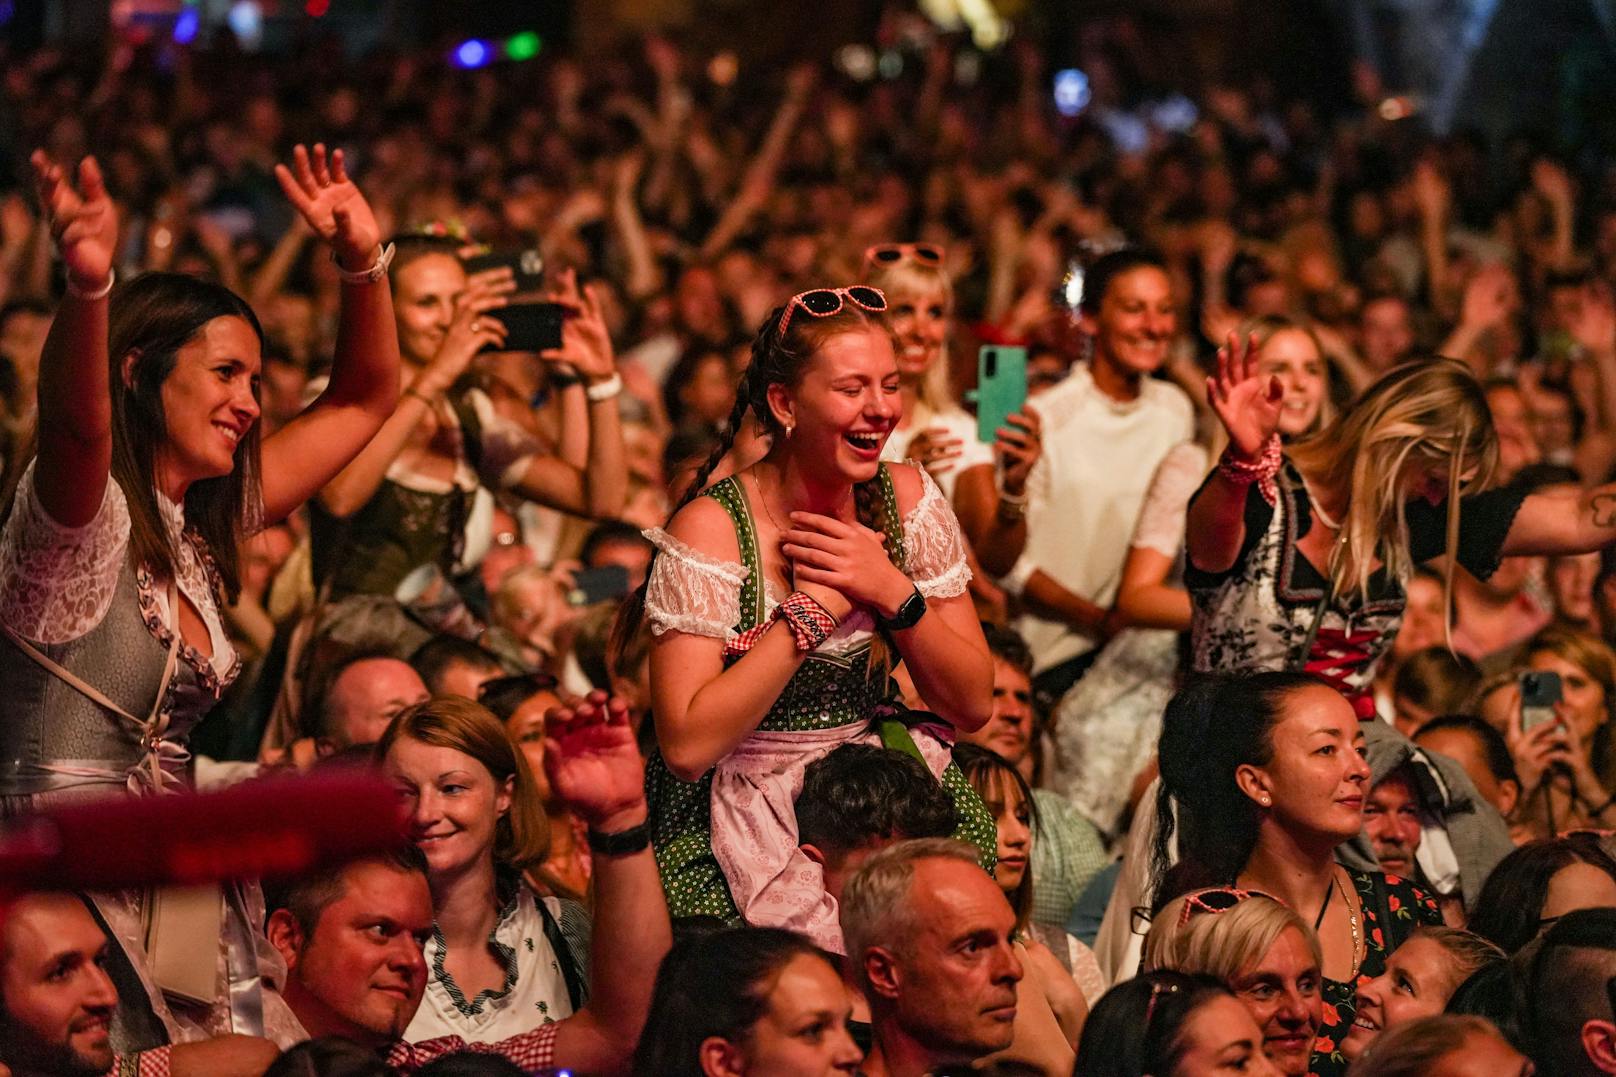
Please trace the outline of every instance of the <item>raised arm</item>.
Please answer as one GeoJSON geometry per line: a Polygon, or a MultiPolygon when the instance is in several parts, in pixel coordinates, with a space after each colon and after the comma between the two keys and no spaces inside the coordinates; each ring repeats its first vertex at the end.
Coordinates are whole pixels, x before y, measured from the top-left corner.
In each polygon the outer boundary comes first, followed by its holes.
{"type": "Polygon", "coordinates": [[[1230,442],[1224,453],[1235,466],[1233,470],[1220,466],[1190,502],[1187,521],[1186,551],[1191,564],[1205,572],[1221,572],[1233,567],[1245,538],[1244,511],[1249,483],[1236,477],[1240,471],[1257,468],[1278,430],[1283,389],[1276,376],[1259,376],[1258,349],[1254,337],[1241,341],[1232,333],[1226,345],[1218,350],[1216,375],[1207,379],[1209,401],[1228,434],[1230,442]]]}
{"type": "Polygon", "coordinates": [[[1502,556],[1574,554],[1599,550],[1616,540],[1616,482],[1592,488],[1554,487],[1525,497],[1506,535],[1502,550],[1502,556]]]}
{"type": "Polygon", "coordinates": [[[374,438],[320,491],[319,499],[328,512],[345,518],[366,505],[378,490],[388,470],[423,419],[442,400],[483,347],[500,347],[507,336],[503,321],[480,317],[486,311],[506,305],[508,294],[516,288],[510,269],[503,268],[474,275],[455,302],[455,315],[434,358],[413,376],[392,412],[374,438]]]}
{"type": "Polygon", "coordinates": [[[79,164],[76,190],[63,169],[40,150],[31,156],[40,203],[67,268],[69,288],[45,341],[38,381],[38,450],[35,480],[36,495],[51,518],[65,527],[80,527],[92,522],[103,500],[110,469],[112,444],[108,343],[108,301],[119,228],[116,213],[95,158],[87,157],[79,164]]]}
{"type": "MultiPolygon", "coordinates": [[[[648,1013],[657,969],[671,945],[670,919],[653,854],[648,843],[631,852],[610,853],[596,849],[593,854],[594,919],[590,959],[591,1000],[581,1011],[561,1022],[556,1034],[556,1058],[571,1070],[584,1073],[617,1072],[625,1069],[648,1013]]],[[[623,701],[595,692],[572,707],[553,710],[546,715],[545,767],[553,790],[574,815],[585,822],[592,835],[618,836],[648,824],[643,765],[623,701]]]]}
{"type": "MultiPolygon", "coordinates": [[[[626,504],[628,485],[626,458],[617,401],[621,385],[598,293],[592,286],[579,290],[572,270],[563,273],[555,299],[568,309],[561,348],[540,354],[543,361],[567,364],[584,379],[588,395],[588,460],[582,469],[558,455],[536,457],[514,487],[523,496],[554,508],[596,519],[616,517],[626,504]]],[[[564,422],[570,410],[562,410],[564,422]]],[[[563,428],[562,439],[570,433],[563,428]]]]}
{"type": "MultiPolygon", "coordinates": [[[[320,490],[366,447],[392,412],[398,400],[399,352],[389,286],[384,272],[371,281],[345,280],[341,287],[341,314],[329,385],[320,398],[262,445],[262,492],[265,522],[280,520],[320,490]]],[[[312,156],[301,144],[295,148],[293,168],[276,165],[276,176],[287,196],[319,237],[331,247],[342,270],[360,274],[381,260],[380,232],[369,204],[346,173],[340,148],[328,158],[323,144],[316,144],[312,156]]]]}
{"type": "Polygon", "coordinates": [[[1027,533],[1025,522],[1028,478],[1041,453],[1041,419],[1035,408],[1031,407],[1007,417],[1008,426],[997,431],[994,448],[998,467],[979,466],[962,472],[956,479],[954,505],[961,527],[984,569],[997,577],[1009,573],[1025,548],[1027,533]]]}

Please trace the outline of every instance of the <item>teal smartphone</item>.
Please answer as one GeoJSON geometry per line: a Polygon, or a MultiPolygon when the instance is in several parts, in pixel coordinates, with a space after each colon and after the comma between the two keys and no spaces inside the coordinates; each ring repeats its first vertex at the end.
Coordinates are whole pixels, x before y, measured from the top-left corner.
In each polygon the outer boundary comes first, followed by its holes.
{"type": "Polygon", "coordinates": [[[976,392],[978,440],[990,445],[997,439],[997,429],[1007,426],[1007,417],[1022,410],[1027,398],[1027,349],[1018,346],[983,345],[978,354],[978,380],[976,392]]]}

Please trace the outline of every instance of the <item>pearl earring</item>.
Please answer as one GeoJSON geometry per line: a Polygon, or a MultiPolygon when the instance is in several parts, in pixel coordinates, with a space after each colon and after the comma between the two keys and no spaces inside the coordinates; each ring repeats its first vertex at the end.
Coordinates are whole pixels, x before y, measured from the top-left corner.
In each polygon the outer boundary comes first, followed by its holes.
{"type": "Polygon", "coordinates": [[[1266,807],[1271,805],[1271,798],[1266,795],[1260,796],[1260,802],[1262,806],[1266,807]]]}

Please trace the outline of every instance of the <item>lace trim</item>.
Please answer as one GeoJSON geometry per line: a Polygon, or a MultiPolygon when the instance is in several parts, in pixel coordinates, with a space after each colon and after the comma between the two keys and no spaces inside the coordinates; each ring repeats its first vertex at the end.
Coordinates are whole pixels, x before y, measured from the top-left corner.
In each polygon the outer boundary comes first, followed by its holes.
{"type": "Polygon", "coordinates": [[[697,551],[658,528],[652,528],[643,533],[665,555],[656,558],[647,587],[644,612],[655,636],[674,630],[698,636],[728,640],[734,635],[734,626],[739,622],[741,587],[748,574],[744,566],[720,561],[697,551]]]}
{"type": "MultiPolygon", "coordinates": [[[[177,649],[180,658],[196,672],[199,685],[216,700],[222,697],[224,691],[234,680],[241,669],[241,658],[232,648],[229,664],[222,673],[211,660],[181,638],[177,649]]],[[[137,599],[142,620],[148,630],[165,650],[172,643],[174,632],[165,623],[154,576],[144,565],[136,568],[137,599]]],[[[207,611],[199,609],[206,621],[207,611]]],[[[211,557],[207,562],[211,568],[211,557]]]]}
{"type": "Polygon", "coordinates": [[[918,503],[904,516],[902,525],[909,573],[923,595],[929,598],[955,597],[966,591],[971,575],[967,560],[965,543],[953,510],[932,477],[922,469],[918,471],[925,489],[918,503]]]}
{"type": "Polygon", "coordinates": [[[92,520],[80,528],[66,527],[53,520],[36,495],[34,462],[29,463],[16,492],[13,512],[0,535],[0,617],[24,638],[43,644],[59,644],[78,639],[99,625],[110,609],[127,549],[131,526],[125,496],[116,482],[108,478],[102,502],[92,520]]]}

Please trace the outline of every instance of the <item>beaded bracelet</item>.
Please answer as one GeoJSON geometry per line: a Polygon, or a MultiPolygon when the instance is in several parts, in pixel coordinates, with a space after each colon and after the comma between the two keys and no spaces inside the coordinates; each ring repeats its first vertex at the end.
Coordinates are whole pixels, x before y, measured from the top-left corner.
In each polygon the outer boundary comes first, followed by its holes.
{"type": "Polygon", "coordinates": [[[1275,479],[1282,465],[1282,452],[1280,438],[1276,433],[1269,438],[1257,460],[1249,461],[1236,456],[1232,444],[1225,448],[1218,463],[1218,473],[1227,481],[1234,485],[1243,487],[1256,483],[1263,498],[1271,505],[1277,504],[1277,486],[1275,479]]]}

